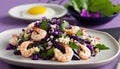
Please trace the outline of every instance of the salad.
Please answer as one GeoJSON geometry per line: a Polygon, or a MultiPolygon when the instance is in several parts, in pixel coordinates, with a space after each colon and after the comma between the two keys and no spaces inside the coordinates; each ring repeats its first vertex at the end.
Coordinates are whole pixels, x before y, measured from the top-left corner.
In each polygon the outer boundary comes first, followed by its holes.
{"type": "Polygon", "coordinates": [[[96,0],[98,1],[94,0],[69,0],[70,2],[70,4],[65,4],[65,6],[66,8],[70,6],[73,7],[76,12],[80,14],[80,16],[87,17],[94,17],[109,16],[113,16],[115,14],[119,13],[120,9],[120,4],[115,5],[113,4],[112,3],[110,0],[96,0]]]}
{"type": "Polygon", "coordinates": [[[46,60],[51,60],[63,62],[67,62],[73,60],[87,60],[91,58],[91,57],[95,57],[100,51],[101,50],[105,50],[109,49],[108,47],[103,44],[99,42],[100,38],[96,36],[92,36],[86,33],[86,29],[71,25],[67,21],[57,18],[48,19],[44,17],[39,21],[33,22],[26,27],[27,28],[22,29],[20,34],[12,34],[12,36],[7,47],[6,46],[6,50],[14,50],[14,55],[17,55],[22,56],[26,58],[31,58],[33,60],[37,60],[41,59],[46,60]]]}

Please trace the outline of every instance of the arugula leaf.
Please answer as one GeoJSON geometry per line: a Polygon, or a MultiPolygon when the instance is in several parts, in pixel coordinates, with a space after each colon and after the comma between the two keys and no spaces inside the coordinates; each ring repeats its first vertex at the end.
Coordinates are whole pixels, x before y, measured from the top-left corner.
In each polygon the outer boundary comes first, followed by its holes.
{"type": "Polygon", "coordinates": [[[61,25],[61,30],[64,30],[69,27],[69,23],[68,22],[64,20],[61,25]]]}
{"type": "Polygon", "coordinates": [[[92,13],[96,12],[100,12],[102,16],[112,16],[112,15],[120,10],[120,5],[115,6],[112,4],[113,3],[108,0],[96,0],[98,1],[94,0],[90,0],[89,6],[88,9],[89,7],[89,12],[94,12],[92,13]]]}
{"type": "Polygon", "coordinates": [[[80,4],[79,6],[77,2],[79,0],[70,0],[70,4],[79,14],[81,12],[80,8],[80,4]]]}
{"type": "Polygon", "coordinates": [[[108,47],[107,47],[103,44],[97,44],[95,47],[99,48],[101,50],[108,50],[110,48],[108,47]]]}
{"type": "Polygon", "coordinates": [[[48,30],[48,26],[49,28],[47,21],[48,20],[43,20],[41,25],[40,26],[41,29],[48,30]]]}
{"type": "Polygon", "coordinates": [[[109,0],[96,0],[98,1],[94,0],[70,0],[70,4],[75,10],[76,11],[79,13],[81,13],[82,8],[83,9],[86,9],[89,13],[93,13],[100,12],[101,16],[112,16],[114,14],[119,12],[120,10],[120,4],[116,5],[113,5],[111,1],[109,0]]]}
{"type": "Polygon", "coordinates": [[[88,10],[89,0],[77,0],[81,2],[81,7],[87,10],[88,10]]]}
{"type": "Polygon", "coordinates": [[[48,50],[47,53],[48,56],[53,56],[54,54],[54,48],[52,48],[48,50]]]}
{"type": "Polygon", "coordinates": [[[78,35],[76,36],[80,36],[83,35],[81,31],[82,30],[78,30],[76,34],[78,35]]]}
{"type": "Polygon", "coordinates": [[[71,48],[75,49],[79,49],[80,47],[74,42],[70,42],[69,45],[71,48]]]}
{"type": "Polygon", "coordinates": [[[114,7],[114,12],[117,13],[120,11],[120,4],[116,5],[116,7],[114,7]]]}

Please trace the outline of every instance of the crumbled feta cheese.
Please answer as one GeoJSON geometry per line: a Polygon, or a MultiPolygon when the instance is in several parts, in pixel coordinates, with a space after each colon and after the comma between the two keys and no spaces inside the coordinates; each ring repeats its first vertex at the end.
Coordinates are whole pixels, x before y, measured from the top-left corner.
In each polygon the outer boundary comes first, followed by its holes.
{"type": "Polygon", "coordinates": [[[52,25],[51,26],[50,24],[51,28],[56,28],[56,24],[52,25]]]}
{"type": "Polygon", "coordinates": [[[52,35],[49,37],[52,39],[55,37],[52,35]]]}
{"type": "Polygon", "coordinates": [[[59,42],[67,44],[70,42],[70,38],[68,37],[64,37],[66,38],[62,37],[58,39],[59,42]]]}
{"type": "Polygon", "coordinates": [[[34,52],[39,52],[41,50],[37,47],[33,47],[34,52]]]}

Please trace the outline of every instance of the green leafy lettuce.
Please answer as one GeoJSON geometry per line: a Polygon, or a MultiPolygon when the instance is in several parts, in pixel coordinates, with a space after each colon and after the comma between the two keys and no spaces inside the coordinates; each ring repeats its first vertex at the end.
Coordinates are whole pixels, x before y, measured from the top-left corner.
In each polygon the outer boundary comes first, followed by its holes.
{"type": "MultiPolygon", "coordinates": [[[[111,1],[107,0],[96,0],[98,1],[94,0],[70,0],[70,5],[69,6],[72,6],[76,12],[77,10],[78,14],[79,12],[80,14],[82,9],[86,9],[89,13],[93,13],[100,12],[102,16],[112,16],[114,14],[119,12],[120,10],[120,4],[116,5],[113,5],[111,1]]],[[[65,5],[67,6],[69,5],[65,5]]]]}

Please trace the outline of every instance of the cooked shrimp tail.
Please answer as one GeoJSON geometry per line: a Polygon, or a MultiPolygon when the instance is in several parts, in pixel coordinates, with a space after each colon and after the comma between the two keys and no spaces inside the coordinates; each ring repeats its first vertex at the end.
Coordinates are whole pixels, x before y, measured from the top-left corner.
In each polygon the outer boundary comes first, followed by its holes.
{"type": "Polygon", "coordinates": [[[55,57],[58,61],[62,62],[66,62],[71,60],[73,56],[73,50],[66,44],[62,44],[63,47],[64,45],[65,50],[65,54],[63,54],[60,50],[56,48],[54,49],[55,57]]]}
{"type": "Polygon", "coordinates": [[[47,34],[48,33],[44,30],[39,28],[33,28],[34,32],[33,30],[31,37],[34,41],[39,41],[43,39],[44,39],[47,34]]]}
{"type": "Polygon", "coordinates": [[[23,42],[20,46],[20,51],[22,56],[26,57],[30,57],[33,53],[34,52],[33,48],[28,49],[26,48],[30,45],[28,44],[34,43],[31,41],[27,41],[23,42]]]}
{"type": "Polygon", "coordinates": [[[81,51],[79,53],[80,58],[85,60],[89,59],[91,55],[91,51],[86,47],[86,44],[82,44],[84,45],[80,44],[81,51]]]}

